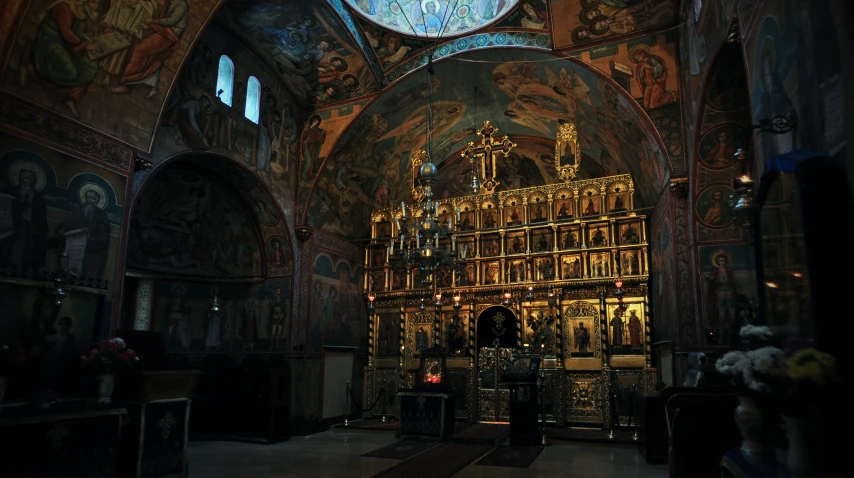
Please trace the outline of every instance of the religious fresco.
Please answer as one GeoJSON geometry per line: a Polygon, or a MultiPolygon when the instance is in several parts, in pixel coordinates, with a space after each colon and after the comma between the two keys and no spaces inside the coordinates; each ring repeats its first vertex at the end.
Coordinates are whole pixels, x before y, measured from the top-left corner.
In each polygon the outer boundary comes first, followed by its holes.
{"type": "Polygon", "coordinates": [[[696,118],[699,108],[699,102],[702,97],[702,83],[705,79],[707,70],[718,53],[725,40],[728,26],[733,8],[732,0],[723,1],[719,0],[711,1],[692,0],[682,2],[681,8],[684,21],[680,28],[680,61],[686,101],[685,110],[692,122],[696,118]]]}
{"type": "Polygon", "coordinates": [[[262,178],[283,206],[292,205],[297,181],[296,174],[299,161],[299,137],[298,120],[299,110],[277,75],[240,44],[229,40],[227,34],[218,24],[210,24],[191,53],[172,93],[166,103],[150,161],[156,163],[184,151],[206,151],[227,156],[243,164],[262,178]],[[222,55],[227,55],[232,62],[234,75],[231,105],[224,103],[217,94],[218,64],[222,55]],[[259,102],[260,108],[258,124],[246,118],[247,85],[251,76],[260,82],[259,102]]]}
{"type": "Polygon", "coordinates": [[[698,158],[707,168],[716,169],[726,168],[738,161],[734,154],[742,147],[746,148],[749,140],[747,131],[743,125],[735,124],[724,124],[716,126],[710,130],[701,138],[698,148],[699,152],[698,158]]]}
{"type": "MultiPolygon", "coordinates": [[[[588,67],[570,59],[557,61],[554,56],[533,51],[522,52],[523,58],[542,62],[502,63],[507,51],[478,51],[455,57],[481,61],[477,63],[465,62],[466,74],[460,74],[460,63],[450,59],[436,66],[433,103],[434,133],[432,155],[434,162],[440,163],[473,140],[472,129],[481,126],[484,119],[490,119],[499,129],[499,134],[537,136],[553,140],[560,122],[578,124],[582,151],[604,174],[631,173],[639,187],[639,202],[653,202],[669,176],[666,154],[659,149],[653,128],[643,117],[634,100],[588,67]],[[472,84],[483,85],[485,91],[478,93],[491,101],[471,100],[472,84]]],[[[396,84],[363,111],[331,151],[322,168],[303,218],[307,224],[347,237],[367,237],[370,209],[398,202],[410,195],[410,153],[424,146],[426,139],[426,95],[428,88],[422,75],[412,75],[396,84]]]]}
{"type": "Polygon", "coordinates": [[[363,282],[363,269],[360,261],[343,258],[337,254],[321,250],[317,250],[312,260],[311,277],[311,286],[308,306],[307,351],[311,353],[320,353],[324,345],[358,346],[362,347],[367,326],[364,321],[367,316],[366,307],[362,298],[363,282]]]}
{"type": "Polygon", "coordinates": [[[204,0],[190,4],[185,0],[159,0],[130,4],[118,1],[108,2],[52,2],[48,0],[35,0],[30,4],[18,33],[5,70],[2,87],[6,93],[20,96],[144,151],[150,150],[161,109],[186,52],[205,23],[208,16],[218,5],[217,0],[204,0]]]}
{"type": "Polygon", "coordinates": [[[840,150],[845,140],[844,104],[845,98],[841,49],[834,24],[835,18],[844,14],[836,9],[843,8],[827,0],[787,0],[780,2],[764,2],[758,7],[757,20],[744,42],[754,124],[779,116],[797,112],[798,129],[786,134],[754,134],[756,158],[755,172],[762,171],[765,163],[775,155],[801,148],[834,153],[840,150]]]}
{"type": "Polygon", "coordinates": [[[670,195],[666,193],[657,206],[650,224],[650,230],[653,231],[650,252],[650,266],[652,322],[657,341],[671,340],[679,342],[677,298],[678,297],[677,286],[676,253],[674,244],[672,208],[670,202],[670,195]]]}
{"type": "Polygon", "coordinates": [[[316,107],[345,101],[378,92],[377,83],[358,46],[354,44],[348,31],[324,2],[307,2],[292,0],[277,2],[265,0],[251,3],[229,2],[218,12],[217,19],[234,36],[249,46],[258,57],[274,67],[279,76],[301,105],[316,107]]]}
{"type": "Polygon", "coordinates": [[[672,168],[677,171],[686,171],[681,109],[682,95],[680,91],[679,72],[676,49],[677,43],[675,32],[670,31],[662,34],[646,36],[619,43],[615,42],[569,53],[568,56],[578,59],[596,68],[607,75],[636,100],[650,118],[666,146],[672,168]]]}
{"type": "Polygon", "coordinates": [[[19,23],[18,19],[18,15],[22,13],[28,2],[24,0],[0,0],[0,64],[5,64],[5,54],[10,46],[14,36],[14,30],[19,23]]]}
{"type": "Polygon", "coordinates": [[[24,349],[40,356],[38,377],[41,386],[60,392],[72,391],[77,388],[78,369],[81,355],[98,335],[96,328],[102,300],[100,296],[86,293],[74,292],[64,299],[59,307],[55,305],[56,299],[52,289],[43,289],[4,282],[0,284],[0,301],[3,305],[3,314],[0,320],[0,343],[13,345],[17,343],[24,349]]]}
{"type": "Polygon", "coordinates": [[[120,246],[126,183],[125,177],[89,163],[9,135],[0,135],[0,266],[18,270],[45,271],[58,271],[63,251],[70,251],[65,267],[73,275],[81,278],[113,281],[120,246]]]}
{"type": "Polygon", "coordinates": [[[154,295],[152,330],[162,333],[168,350],[175,352],[234,352],[238,353],[265,352],[289,352],[288,343],[291,319],[292,285],[290,277],[268,279],[258,284],[203,283],[166,280],[157,282],[154,295]],[[211,302],[216,293],[221,309],[218,313],[210,310],[211,302]]]}
{"type": "Polygon", "coordinates": [[[297,173],[300,187],[299,198],[304,199],[309,196],[311,187],[319,173],[324,160],[345,130],[349,127],[365,106],[367,99],[333,107],[314,111],[305,122],[298,137],[299,151],[299,157],[297,173]]]}
{"type": "Polygon", "coordinates": [[[183,274],[219,276],[257,276],[263,272],[261,246],[255,219],[248,207],[242,208],[242,202],[224,185],[210,176],[200,174],[192,170],[177,167],[163,169],[146,182],[132,216],[128,241],[128,266],[136,269],[183,274]]]}
{"type": "Polygon", "coordinates": [[[567,48],[589,42],[612,38],[668,25],[675,22],[678,16],[676,0],[642,0],[627,2],[616,2],[605,0],[583,0],[579,1],[551,0],[551,10],[555,49],[567,48]]]}
{"type": "Polygon", "coordinates": [[[519,0],[453,0],[401,0],[393,2],[385,2],[381,0],[344,0],[359,15],[368,20],[389,30],[406,35],[428,38],[447,37],[462,35],[490,25],[499,20],[515,7],[519,0]]]}
{"type": "Polygon", "coordinates": [[[495,25],[489,29],[492,30],[509,29],[516,30],[550,30],[547,0],[521,0],[516,9],[495,25]]]}
{"type": "Polygon", "coordinates": [[[397,32],[389,31],[363,19],[359,18],[358,23],[360,28],[364,34],[375,56],[384,70],[389,69],[413,54],[426,47],[430,46],[434,42],[403,35],[397,32]]]}
{"type": "Polygon", "coordinates": [[[746,324],[750,316],[751,301],[757,301],[755,262],[752,249],[747,245],[715,245],[698,247],[701,282],[700,294],[704,312],[703,331],[706,346],[725,346],[733,344],[741,326],[746,324]]]}

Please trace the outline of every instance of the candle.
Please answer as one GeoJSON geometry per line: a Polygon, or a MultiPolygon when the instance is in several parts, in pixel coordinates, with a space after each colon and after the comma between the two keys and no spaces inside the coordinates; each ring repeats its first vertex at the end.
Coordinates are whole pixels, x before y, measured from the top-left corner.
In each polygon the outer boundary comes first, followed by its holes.
{"type": "Polygon", "coordinates": [[[456,237],[454,236],[453,235],[451,239],[452,247],[452,251],[456,250],[456,237]]]}
{"type": "Polygon", "coordinates": [[[395,222],[397,229],[398,232],[402,232],[399,218],[395,217],[395,222]]]}
{"type": "Polygon", "coordinates": [[[439,203],[440,202],[436,201],[434,203],[434,211],[437,215],[439,211],[439,203]]]}
{"type": "Polygon", "coordinates": [[[438,250],[439,244],[439,238],[437,234],[435,237],[434,235],[434,245],[438,250]]]}
{"type": "Polygon", "coordinates": [[[390,255],[394,255],[394,246],[395,242],[392,240],[390,244],[390,255]]]}
{"type": "Polygon", "coordinates": [[[402,212],[402,216],[405,217],[406,215],[405,202],[401,202],[402,212]]]}
{"type": "Polygon", "coordinates": [[[452,230],[453,228],[453,219],[452,217],[448,217],[448,226],[449,230],[452,230]]]}
{"type": "Polygon", "coordinates": [[[460,221],[461,212],[459,207],[457,207],[456,210],[456,218],[458,224],[460,221]]]}
{"type": "Polygon", "coordinates": [[[416,248],[420,248],[420,234],[416,234],[416,248]]]}

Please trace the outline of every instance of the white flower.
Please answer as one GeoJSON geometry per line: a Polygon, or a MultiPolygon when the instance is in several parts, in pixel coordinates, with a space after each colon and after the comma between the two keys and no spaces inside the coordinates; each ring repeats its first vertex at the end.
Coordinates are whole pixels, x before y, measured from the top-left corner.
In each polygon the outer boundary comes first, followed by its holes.
{"type": "Polygon", "coordinates": [[[767,384],[761,381],[751,380],[749,383],[749,388],[762,393],[769,393],[773,391],[771,387],[767,384]]]}
{"type": "Polygon", "coordinates": [[[771,377],[784,378],[788,376],[788,365],[783,351],[778,348],[770,346],[766,346],[746,353],[752,364],[755,372],[771,377]]]}
{"type": "Polygon", "coordinates": [[[110,340],[113,342],[121,345],[125,345],[125,341],[121,338],[120,337],[116,337],[110,340]]]}
{"type": "Polygon", "coordinates": [[[748,369],[751,365],[750,360],[744,352],[738,351],[731,351],[726,354],[717,361],[715,365],[716,370],[721,373],[724,374],[736,376],[744,374],[744,371],[748,369]]]}
{"type": "Polygon", "coordinates": [[[772,338],[772,333],[770,329],[766,326],[754,326],[749,324],[742,327],[739,333],[741,337],[748,338],[752,337],[764,340],[768,340],[772,338]]]}

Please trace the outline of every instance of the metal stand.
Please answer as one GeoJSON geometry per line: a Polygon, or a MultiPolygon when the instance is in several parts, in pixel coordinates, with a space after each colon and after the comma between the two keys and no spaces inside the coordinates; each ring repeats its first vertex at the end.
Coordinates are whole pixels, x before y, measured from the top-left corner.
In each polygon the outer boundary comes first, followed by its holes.
{"type": "Polygon", "coordinates": [[[349,416],[351,410],[350,407],[350,399],[349,395],[350,391],[349,381],[346,381],[345,400],[345,406],[347,411],[345,415],[344,426],[347,427],[349,426],[348,416],[349,416]]]}
{"type": "MultiPolygon", "coordinates": [[[[544,371],[540,370],[538,376],[540,383],[540,390],[541,412],[542,416],[541,429],[541,446],[548,446],[551,444],[546,434],[546,422],[545,399],[545,375],[544,371]]],[[[544,362],[544,354],[541,353],[541,367],[544,362]]]]}

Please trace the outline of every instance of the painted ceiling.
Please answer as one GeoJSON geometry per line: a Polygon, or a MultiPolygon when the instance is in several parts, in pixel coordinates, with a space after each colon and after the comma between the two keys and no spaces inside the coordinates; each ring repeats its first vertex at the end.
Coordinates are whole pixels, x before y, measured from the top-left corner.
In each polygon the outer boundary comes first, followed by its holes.
{"type": "MultiPolygon", "coordinates": [[[[541,139],[516,141],[524,145],[519,152],[536,150],[525,143],[554,140],[559,123],[570,122],[578,125],[582,152],[591,164],[586,170],[604,174],[631,173],[636,180],[639,204],[652,205],[669,176],[668,159],[655,128],[633,97],[610,79],[581,61],[535,51],[495,49],[475,51],[447,59],[436,64],[433,85],[433,159],[443,171],[442,160],[453,156],[474,138],[473,129],[488,120],[500,128],[500,134],[541,139]]],[[[303,191],[300,197],[310,197],[306,218],[309,224],[350,237],[365,237],[370,210],[406,199],[409,193],[409,158],[412,151],[424,147],[426,140],[426,78],[421,75],[410,75],[390,88],[360,113],[326,158],[313,182],[313,191],[303,191]]],[[[539,153],[530,153],[532,162],[542,161],[539,153]]],[[[543,174],[547,169],[537,167],[543,174]]]]}
{"type": "Polygon", "coordinates": [[[395,0],[391,1],[381,0],[344,0],[354,11],[371,22],[397,33],[427,38],[450,37],[462,35],[494,24],[514,8],[519,0],[395,0]]]}

